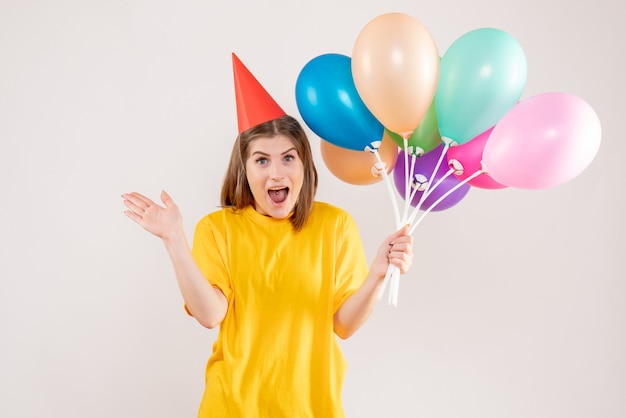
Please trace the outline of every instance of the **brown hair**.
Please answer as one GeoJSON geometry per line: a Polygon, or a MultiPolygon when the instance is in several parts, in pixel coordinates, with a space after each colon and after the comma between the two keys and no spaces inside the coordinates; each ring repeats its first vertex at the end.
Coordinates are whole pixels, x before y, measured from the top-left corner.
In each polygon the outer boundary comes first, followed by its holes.
{"type": "Polygon", "coordinates": [[[260,137],[273,137],[279,135],[283,135],[289,138],[295,146],[299,157],[303,161],[304,173],[303,184],[290,219],[291,224],[296,231],[300,230],[306,222],[311,211],[318,184],[318,175],[314,164],[309,141],[305,132],[297,120],[289,115],[286,115],[253,127],[239,134],[234,144],[226,174],[223,182],[221,194],[221,206],[240,210],[248,206],[254,206],[254,198],[247,180],[245,163],[249,156],[249,150],[251,142],[260,137]]]}

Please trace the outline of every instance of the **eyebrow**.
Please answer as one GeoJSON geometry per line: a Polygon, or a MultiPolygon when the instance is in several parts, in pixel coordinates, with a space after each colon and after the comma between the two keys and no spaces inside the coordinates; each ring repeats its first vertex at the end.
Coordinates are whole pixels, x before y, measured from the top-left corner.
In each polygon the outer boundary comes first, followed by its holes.
{"type": "MultiPolygon", "coordinates": [[[[293,147],[281,153],[281,155],[284,155],[292,152],[296,152],[297,154],[297,151],[295,147],[293,147]]],[[[255,151],[250,155],[256,155],[258,154],[263,156],[267,156],[271,155],[262,151],[255,151]]]]}

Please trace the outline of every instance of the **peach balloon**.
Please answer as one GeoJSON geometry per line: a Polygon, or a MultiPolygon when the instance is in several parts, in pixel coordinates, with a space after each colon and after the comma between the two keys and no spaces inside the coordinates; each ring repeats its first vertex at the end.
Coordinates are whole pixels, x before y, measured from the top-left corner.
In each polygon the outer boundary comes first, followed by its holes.
{"type": "MultiPolygon", "coordinates": [[[[371,185],[384,179],[379,175],[375,175],[376,170],[372,170],[378,161],[375,155],[369,151],[359,151],[340,147],[322,139],[320,142],[321,155],[326,166],[334,176],[347,183],[355,185],[371,185]]],[[[399,148],[395,142],[385,133],[378,151],[383,162],[385,162],[387,169],[387,173],[391,172],[396,163],[399,148]]]]}
{"type": "Polygon", "coordinates": [[[434,97],[437,85],[440,59],[436,45],[431,35],[419,21],[408,15],[401,13],[388,13],[377,17],[371,21],[361,30],[354,44],[352,55],[352,74],[359,95],[372,114],[388,129],[395,132],[408,135],[420,124],[434,97]]]}

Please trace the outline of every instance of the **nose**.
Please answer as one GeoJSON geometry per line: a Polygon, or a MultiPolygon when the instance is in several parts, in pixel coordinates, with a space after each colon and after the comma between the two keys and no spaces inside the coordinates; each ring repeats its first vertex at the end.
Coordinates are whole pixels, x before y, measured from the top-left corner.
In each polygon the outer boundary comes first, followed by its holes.
{"type": "Polygon", "coordinates": [[[279,180],[285,177],[285,171],[284,167],[280,164],[272,164],[270,168],[270,179],[275,180],[279,180]]]}

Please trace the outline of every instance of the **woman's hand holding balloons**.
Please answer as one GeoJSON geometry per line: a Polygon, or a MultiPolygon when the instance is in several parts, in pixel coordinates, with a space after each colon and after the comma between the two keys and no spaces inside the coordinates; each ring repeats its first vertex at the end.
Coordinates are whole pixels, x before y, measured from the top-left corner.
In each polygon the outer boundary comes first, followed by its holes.
{"type": "Polygon", "coordinates": [[[401,274],[407,273],[412,264],[413,258],[413,238],[409,232],[409,226],[407,225],[386,238],[377,250],[375,258],[371,266],[371,271],[375,276],[383,279],[387,273],[389,266],[392,265],[398,268],[401,274]]]}
{"type": "Polygon", "coordinates": [[[128,208],[124,213],[131,219],[137,223],[147,231],[164,240],[183,235],[182,218],[181,214],[177,206],[169,195],[164,190],[160,197],[165,207],[160,206],[147,197],[135,192],[123,194],[124,204],[128,208]]]}

